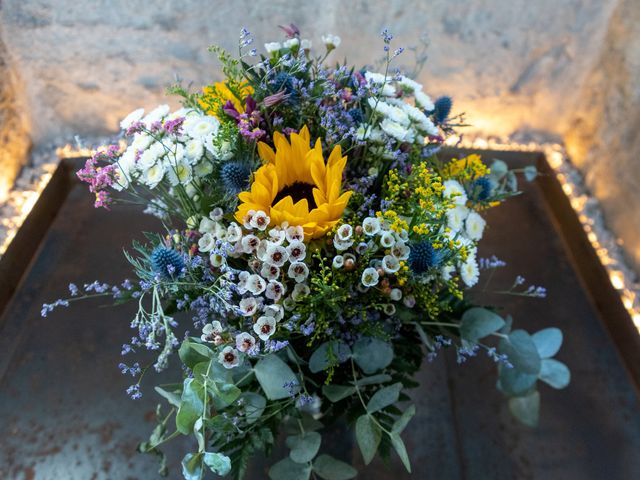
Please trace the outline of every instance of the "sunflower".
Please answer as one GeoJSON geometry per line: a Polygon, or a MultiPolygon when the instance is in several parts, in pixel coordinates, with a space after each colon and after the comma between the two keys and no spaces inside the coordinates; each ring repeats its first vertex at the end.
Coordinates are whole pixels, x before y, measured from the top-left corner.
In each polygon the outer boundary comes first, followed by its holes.
{"type": "Polygon", "coordinates": [[[203,92],[198,100],[200,106],[206,114],[219,117],[222,106],[228,101],[231,101],[236,110],[240,113],[244,112],[243,103],[247,96],[253,93],[253,88],[246,82],[239,83],[233,91],[225,82],[219,82],[203,87],[203,92]],[[235,94],[239,94],[240,98],[235,94]]]}
{"type": "Polygon", "coordinates": [[[341,194],[342,182],[342,174],[348,157],[343,157],[340,145],[335,145],[325,165],[320,139],[316,140],[314,148],[310,148],[310,136],[308,128],[304,126],[299,133],[290,135],[290,142],[279,132],[274,133],[275,152],[271,147],[261,141],[258,145],[259,156],[266,163],[256,171],[250,191],[239,193],[240,204],[236,213],[236,219],[242,222],[251,211],[264,211],[271,219],[271,224],[280,225],[285,221],[291,226],[302,226],[307,240],[321,237],[338,222],[353,192],[348,191],[341,194]]]}

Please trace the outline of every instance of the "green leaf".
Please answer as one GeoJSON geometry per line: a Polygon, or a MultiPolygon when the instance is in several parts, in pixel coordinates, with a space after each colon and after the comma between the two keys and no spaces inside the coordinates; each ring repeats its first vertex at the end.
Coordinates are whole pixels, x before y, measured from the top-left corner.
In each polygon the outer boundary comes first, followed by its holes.
{"type": "Polygon", "coordinates": [[[181,463],[182,467],[182,473],[185,480],[201,480],[203,471],[202,470],[202,453],[193,454],[191,453],[186,454],[181,463]]]}
{"type": "Polygon", "coordinates": [[[568,367],[563,363],[554,359],[544,359],[541,366],[540,379],[549,385],[556,389],[563,389],[569,385],[571,376],[568,367]]]}
{"type": "Polygon", "coordinates": [[[357,419],[356,424],[356,439],[366,465],[370,464],[376,453],[381,440],[381,430],[370,415],[364,414],[357,419]]]}
{"type": "Polygon", "coordinates": [[[202,344],[196,343],[186,339],[181,345],[178,352],[181,360],[187,367],[192,368],[197,364],[202,362],[209,361],[214,355],[213,351],[208,347],[202,344]]]}
{"type": "Polygon", "coordinates": [[[537,168],[533,165],[529,165],[525,167],[523,172],[526,180],[530,182],[534,180],[537,176],[538,174],[537,168]]]}
{"type": "Polygon", "coordinates": [[[356,392],[356,388],[352,386],[334,385],[324,385],[322,389],[323,394],[333,403],[335,403],[354,394],[356,392]]]}
{"type": "Polygon", "coordinates": [[[509,400],[509,408],[514,417],[524,424],[531,427],[537,426],[539,420],[540,398],[539,392],[535,391],[526,396],[520,397],[514,397],[509,400]]]}
{"type": "Polygon", "coordinates": [[[244,392],[241,396],[244,402],[245,417],[248,423],[251,424],[259,420],[263,413],[265,409],[266,403],[266,399],[262,395],[252,392],[244,392]]]}
{"type": "Polygon", "coordinates": [[[500,371],[498,384],[498,388],[506,394],[510,396],[517,396],[525,394],[534,386],[539,376],[532,374],[524,373],[515,368],[509,368],[504,366],[500,366],[500,371]]]}
{"type": "Polygon", "coordinates": [[[386,383],[392,380],[391,376],[387,374],[379,374],[377,375],[369,376],[360,378],[355,381],[352,381],[353,384],[359,386],[364,386],[383,383],[386,383]]]}
{"type": "Polygon", "coordinates": [[[377,338],[363,337],[355,342],[353,349],[353,357],[355,361],[365,374],[372,374],[387,367],[393,359],[394,354],[392,346],[388,343],[377,338]]]}
{"type": "Polygon", "coordinates": [[[309,360],[309,368],[314,374],[324,370],[333,365],[336,365],[345,361],[351,356],[351,349],[345,343],[336,341],[330,341],[322,344],[314,351],[309,360]]]}
{"type": "Polygon", "coordinates": [[[462,338],[470,342],[477,343],[478,340],[498,331],[505,325],[505,321],[500,316],[489,310],[479,307],[475,307],[465,311],[462,317],[460,328],[460,334],[462,338]]]}
{"type": "Polygon", "coordinates": [[[269,471],[269,478],[272,480],[307,480],[310,478],[312,467],[308,464],[301,464],[293,462],[290,458],[287,457],[272,466],[269,471]]]}
{"type": "Polygon", "coordinates": [[[405,445],[398,433],[392,432],[390,438],[392,445],[402,461],[407,471],[411,474],[411,466],[410,462],[405,445]]]}
{"type": "Polygon", "coordinates": [[[402,383],[397,383],[376,391],[369,401],[367,406],[367,410],[369,413],[373,413],[383,409],[390,405],[391,405],[398,401],[399,395],[402,388],[402,383]]]}
{"type": "Polygon", "coordinates": [[[174,405],[172,406],[179,407],[180,405],[180,397],[178,394],[171,392],[165,390],[160,387],[155,387],[156,392],[167,400],[169,404],[174,405]]]}
{"type": "Polygon", "coordinates": [[[306,463],[311,461],[317,454],[321,443],[321,435],[316,432],[307,432],[303,435],[288,436],[286,440],[286,445],[291,449],[289,456],[295,463],[306,463]]]}
{"type": "Polygon", "coordinates": [[[228,474],[231,470],[231,465],[230,458],[220,453],[216,453],[206,452],[203,457],[204,462],[209,468],[212,472],[218,475],[223,476],[228,474]]]}
{"type": "Polygon", "coordinates": [[[563,335],[561,330],[555,327],[551,327],[538,331],[532,335],[532,339],[536,347],[541,358],[552,358],[559,350],[563,341],[563,335]]]}
{"type": "Polygon", "coordinates": [[[507,338],[500,341],[499,347],[501,352],[507,355],[509,362],[517,369],[523,373],[538,375],[541,367],[541,360],[536,347],[530,335],[525,330],[515,330],[509,334],[507,338]]]}
{"type": "Polygon", "coordinates": [[[353,467],[346,463],[338,460],[328,455],[322,454],[313,462],[313,471],[324,480],[348,480],[356,477],[358,472],[353,467]]]}
{"type": "Polygon", "coordinates": [[[204,407],[203,401],[204,395],[204,390],[202,385],[197,382],[192,378],[188,378],[184,380],[184,386],[180,402],[180,406],[176,416],[176,426],[178,431],[185,435],[189,435],[193,431],[193,427],[197,419],[202,416],[204,407]]]}
{"type": "Polygon", "coordinates": [[[416,322],[417,323],[414,323],[415,328],[420,338],[425,345],[428,349],[429,351],[433,351],[434,350],[434,346],[433,342],[427,335],[421,325],[416,322]]]}
{"type": "Polygon", "coordinates": [[[396,420],[392,427],[392,432],[399,434],[404,430],[411,419],[412,419],[416,412],[416,408],[415,405],[410,405],[403,413],[400,418],[396,420]]]}
{"type": "Polygon", "coordinates": [[[506,175],[508,171],[508,167],[506,163],[501,160],[495,159],[492,163],[490,167],[490,175],[499,180],[506,175]]]}
{"type": "Polygon", "coordinates": [[[513,192],[517,191],[518,187],[518,183],[516,174],[512,171],[509,171],[506,175],[506,184],[509,189],[513,192]]]}
{"type": "Polygon", "coordinates": [[[297,393],[300,389],[298,380],[294,373],[288,365],[275,354],[270,354],[257,362],[254,368],[255,375],[266,396],[270,400],[276,400],[286,398],[291,395],[291,391],[297,393]],[[286,388],[284,385],[293,383],[297,384],[290,388],[286,388]]]}

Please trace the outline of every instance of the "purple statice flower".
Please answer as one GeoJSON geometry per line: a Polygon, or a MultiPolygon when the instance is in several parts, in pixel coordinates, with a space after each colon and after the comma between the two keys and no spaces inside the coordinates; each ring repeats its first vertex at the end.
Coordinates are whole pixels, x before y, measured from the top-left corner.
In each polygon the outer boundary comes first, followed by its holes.
{"type": "Polygon", "coordinates": [[[129,126],[125,132],[126,137],[127,136],[132,136],[136,134],[144,131],[146,127],[144,123],[139,121],[135,121],[137,122],[134,122],[129,126]]]}
{"type": "Polygon", "coordinates": [[[284,383],[283,386],[288,392],[291,397],[294,397],[297,393],[300,385],[297,380],[293,380],[284,383]]]}
{"type": "Polygon", "coordinates": [[[171,120],[166,121],[163,127],[165,132],[170,135],[180,135],[185,118],[183,117],[178,117],[171,120]]]}
{"type": "Polygon", "coordinates": [[[279,351],[285,348],[289,345],[289,342],[285,340],[286,341],[270,340],[272,339],[265,341],[265,352],[269,352],[272,353],[279,351]]]}
{"type": "Polygon", "coordinates": [[[142,393],[141,393],[139,384],[136,384],[129,386],[126,391],[126,392],[130,397],[131,399],[136,400],[141,398],[142,397],[142,393]]]}
{"type": "Polygon", "coordinates": [[[41,310],[41,316],[43,317],[47,317],[48,313],[52,312],[55,308],[63,306],[64,307],[68,307],[70,303],[66,300],[62,299],[59,299],[54,302],[50,304],[43,304],[41,310]]]}
{"type": "Polygon", "coordinates": [[[73,297],[79,295],[79,289],[74,283],[70,283],[68,287],[70,292],[70,295],[73,297]]]}
{"type": "Polygon", "coordinates": [[[474,345],[470,347],[458,347],[456,351],[457,355],[457,363],[460,364],[464,363],[469,358],[477,355],[477,351],[479,350],[479,345],[474,345]]]}
{"type": "Polygon", "coordinates": [[[494,255],[489,258],[479,258],[479,269],[492,269],[504,267],[508,264],[505,262],[499,259],[494,255]]]}
{"type": "Polygon", "coordinates": [[[496,347],[491,347],[487,349],[487,355],[497,363],[501,363],[503,365],[507,368],[513,368],[513,365],[509,362],[507,354],[501,354],[497,353],[496,347]]]}

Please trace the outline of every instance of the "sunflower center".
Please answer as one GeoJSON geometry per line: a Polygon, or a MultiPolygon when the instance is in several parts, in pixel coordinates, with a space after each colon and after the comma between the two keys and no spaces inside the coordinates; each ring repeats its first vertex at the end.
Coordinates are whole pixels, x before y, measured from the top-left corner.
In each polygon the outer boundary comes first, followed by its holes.
{"type": "Polygon", "coordinates": [[[298,182],[297,181],[287,186],[278,192],[272,203],[274,205],[287,196],[291,196],[294,204],[303,199],[308,200],[309,210],[313,209],[317,207],[316,203],[313,196],[313,190],[316,186],[308,183],[298,182]]]}

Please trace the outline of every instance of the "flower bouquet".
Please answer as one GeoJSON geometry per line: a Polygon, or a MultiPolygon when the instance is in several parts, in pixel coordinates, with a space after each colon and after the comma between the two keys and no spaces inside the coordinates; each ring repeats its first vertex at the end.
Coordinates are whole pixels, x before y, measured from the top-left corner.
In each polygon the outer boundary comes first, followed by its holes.
{"type": "MultiPolygon", "coordinates": [[[[511,319],[469,302],[464,290],[477,284],[480,271],[504,266],[498,258],[478,259],[475,251],[486,226],[482,213],[517,193],[517,174],[535,178],[535,168],[514,171],[498,160],[488,167],[477,154],[444,162],[435,155],[464,119],[451,115],[452,100],[445,96],[433,102],[421,85],[392,66],[402,49],[391,49],[391,34],[382,32],[384,59],[376,70],[343,64],[329,65],[326,58],[341,44],[338,36],[324,35],[322,54],[316,55],[294,25],[284,27],[286,41],[267,43],[263,56],[251,48],[252,36],[242,29],[237,59],[218,47],[210,48],[220,59],[225,79],[194,93],[175,85],[170,92],[182,96],[183,108],[172,112],[165,104],[146,114],[140,108],[120,122],[128,146],[99,150],[77,174],[95,195],[95,207],[106,207],[126,195],[146,205],[146,211],[161,218],[165,228],[125,253],[138,279],[113,286],[98,282],[71,288],[71,297],[43,307],[44,314],[75,299],[111,295],[119,302],[134,300],[139,306],[131,325],[136,335],[122,347],[126,358],[143,349],[157,352],[149,366],[130,361],[119,364],[123,373],[139,378],[127,391],[133,399],[141,397],[140,379],[148,370],[164,371],[176,350],[183,372],[177,383],[154,388],[164,401],[157,411],[158,426],[138,450],[162,455],[159,446],[180,435],[195,436],[194,451],[185,454],[181,468],[186,479],[201,479],[208,471],[241,479],[254,453],[269,450],[285,431],[288,457],[275,460],[268,476],[278,480],[319,478],[330,480],[354,478],[358,472],[350,465],[323,452],[322,433],[339,419],[351,427],[366,465],[377,455],[397,454],[408,471],[412,468],[401,434],[415,413],[407,392],[417,385],[412,375],[442,349],[455,349],[459,363],[483,351],[497,363],[497,387],[508,397],[510,411],[525,424],[535,425],[539,413],[538,379],[560,389],[570,382],[567,366],[551,358],[562,345],[562,333],[553,327],[532,334],[511,327],[511,319]]],[[[510,291],[519,295],[545,296],[543,287],[525,287],[520,277],[510,291]]]]}

